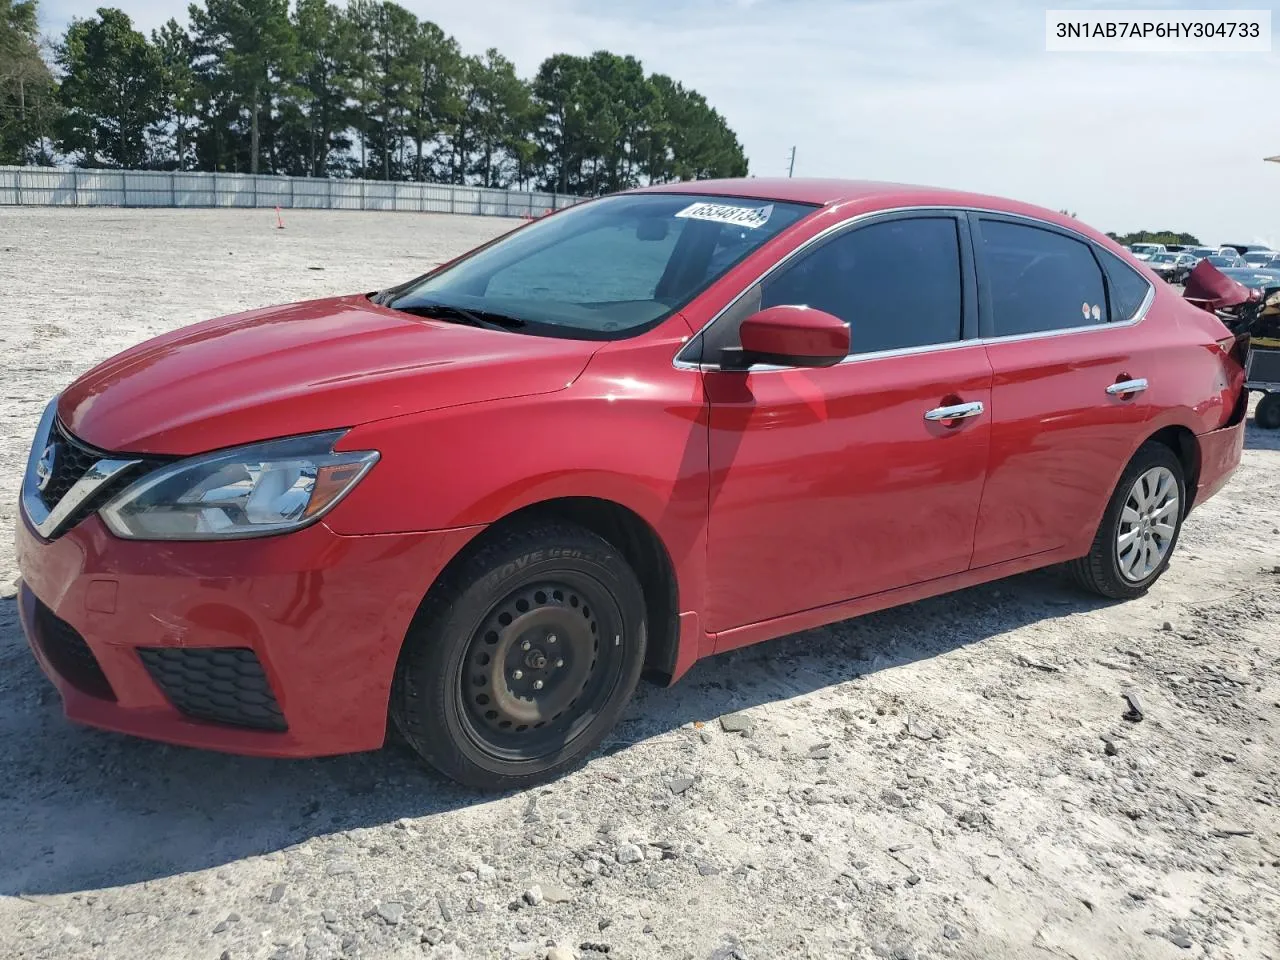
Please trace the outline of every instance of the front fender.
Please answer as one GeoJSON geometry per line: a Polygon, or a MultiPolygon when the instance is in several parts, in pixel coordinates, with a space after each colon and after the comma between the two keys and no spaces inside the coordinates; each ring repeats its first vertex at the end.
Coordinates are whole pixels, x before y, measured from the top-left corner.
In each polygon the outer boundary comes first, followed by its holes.
{"type": "Polygon", "coordinates": [[[700,610],[705,582],[705,537],[708,495],[707,408],[700,371],[675,369],[670,361],[680,343],[664,340],[614,343],[599,351],[582,374],[565,390],[543,395],[506,399],[397,417],[356,427],[342,440],[344,449],[376,449],[382,455],[373,470],[325,519],[334,530],[349,535],[442,530],[490,524],[533,504],[565,497],[590,497],[622,505],[646,521],[660,538],[675,568],[682,610],[700,610]]]}

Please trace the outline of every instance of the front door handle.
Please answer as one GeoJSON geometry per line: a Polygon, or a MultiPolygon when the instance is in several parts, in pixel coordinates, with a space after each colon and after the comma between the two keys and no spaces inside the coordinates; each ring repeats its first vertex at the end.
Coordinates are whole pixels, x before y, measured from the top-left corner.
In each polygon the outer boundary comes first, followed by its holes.
{"type": "Polygon", "coordinates": [[[925,420],[933,422],[956,420],[980,416],[984,411],[984,404],[978,401],[938,407],[927,411],[924,415],[925,420]]]}
{"type": "Polygon", "coordinates": [[[1148,381],[1144,378],[1140,378],[1116,382],[1106,387],[1106,391],[1109,395],[1120,396],[1134,394],[1144,391],[1148,388],[1148,381]]]}

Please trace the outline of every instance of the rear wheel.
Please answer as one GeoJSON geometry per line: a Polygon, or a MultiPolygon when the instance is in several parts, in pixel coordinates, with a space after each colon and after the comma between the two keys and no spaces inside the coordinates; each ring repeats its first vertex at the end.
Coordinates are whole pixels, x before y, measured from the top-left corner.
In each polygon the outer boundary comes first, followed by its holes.
{"type": "Polygon", "coordinates": [[[514,529],[476,550],[433,589],[408,632],[393,687],[391,719],[414,750],[444,774],[467,785],[488,789],[523,787],[548,780],[577,764],[596,748],[616,722],[636,686],[645,657],[644,595],[633,571],[610,544],[589,531],[570,524],[555,523],[514,529]]]}
{"type": "Polygon", "coordinates": [[[1254,415],[1255,424],[1260,428],[1269,430],[1280,429],[1280,393],[1266,393],[1258,402],[1254,415]]]}
{"type": "Polygon", "coordinates": [[[1067,565],[1073,577],[1084,588],[1112,599],[1129,599],[1142,595],[1162,574],[1167,567],[1178,538],[1185,509],[1186,493],[1182,466],[1176,455],[1162,443],[1149,442],[1139,449],[1124,472],[1104,513],[1089,554],[1067,565]]]}

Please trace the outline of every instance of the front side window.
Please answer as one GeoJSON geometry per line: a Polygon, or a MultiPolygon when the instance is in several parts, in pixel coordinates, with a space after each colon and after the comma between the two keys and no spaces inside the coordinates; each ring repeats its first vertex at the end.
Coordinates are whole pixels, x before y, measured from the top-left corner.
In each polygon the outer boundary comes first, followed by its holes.
{"type": "Polygon", "coordinates": [[[850,323],[852,354],[856,354],[957,342],[962,336],[962,292],[957,221],[950,216],[889,220],[858,227],[832,238],[764,282],[760,308],[781,305],[805,305],[826,311],[850,323]]]}
{"type": "Polygon", "coordinates": [[[1021,335],[1082,327],[1109,322],[1109,314],[1103,274],[1088,244],[1053,231],[1005,221],[983,219],[979,221],[980,242],[986,271],[995,336],[1021,335]]]}
{"type": "Polygon", "coordinates": [[[807,204],[691,194],[643,193],[608,197],[568,209],[526,227],[456,263],[399,290],[381,302],[392,308],[459,321],[500,326],[522,332],[579,339],[614,339],[633,335],[664,320],[761,245],[818,208],[807,204]]]}

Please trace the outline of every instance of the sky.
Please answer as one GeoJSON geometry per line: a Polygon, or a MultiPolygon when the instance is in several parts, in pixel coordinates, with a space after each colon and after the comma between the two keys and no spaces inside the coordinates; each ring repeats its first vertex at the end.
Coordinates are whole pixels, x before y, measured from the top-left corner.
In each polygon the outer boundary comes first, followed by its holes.
{"type": "MultiPolygon", "coordinates": [[[[421,17],[434,20],[471,54],[496,46],[527,77],[551,53],[587,54],[600,49],[637,56],[648,71],[666,73],[703,93],[741,138],[753,175],[786,175],[791,147],[796,147],[794,175],[875,179],[979,191],[1073,212],[1101,230],[1171,229],[1196,233],[1203,242],[1280,243],[1280,164],[1261,159],[1279,153],[1280,42],[1272,53],[1047,53],[1045,49],[1045,8],[1267,9],[1259,0],[1226,0],[1031,3],[1000,0],[399,0],[421,17]]],[[[186,7],[171,0],[41,0],[42,28],[52,34],[109,1],[122,8],[146,31],[186,7]]]]}

